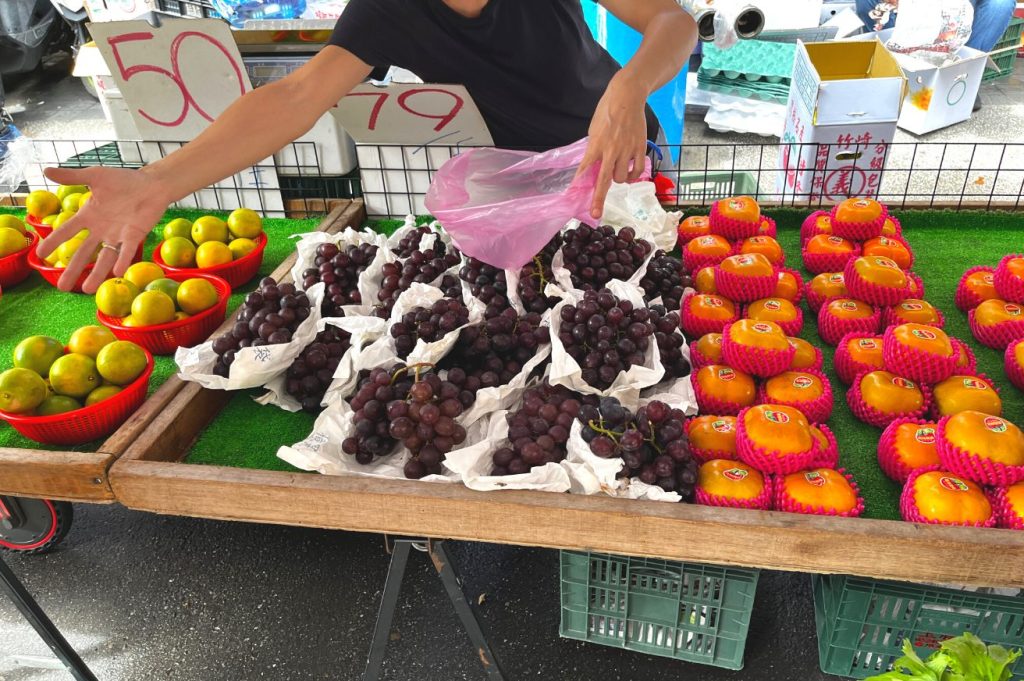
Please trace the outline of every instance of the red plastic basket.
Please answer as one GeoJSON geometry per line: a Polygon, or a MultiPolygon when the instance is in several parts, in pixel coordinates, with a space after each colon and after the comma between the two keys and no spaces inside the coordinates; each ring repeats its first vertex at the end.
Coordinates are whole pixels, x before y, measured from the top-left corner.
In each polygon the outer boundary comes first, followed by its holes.
{"type": "Polygon", "coordinates": [[[152,260],[168,273],[181,273],[190,276],[201,274],[209,274],[217,276],[228,282],[232,289],[240,287],[251,280],[257,275],[262,264],[264,251],[267,243],[266,233],[261,233],[255,240],[256,248],[249,254],[237,260],[227,263],[206,268],[176,268],[165,265],[160,255],[160,251],[163,241],[159,243],[153,251],[152,260]]]}
{"type": "Polygon", "coordinates": [[[193,278],[200,278],[209,281],[217,291],[218,302],[212,307],[186,319],[145,327],[128,327],[121,325],[118,318],[106,315],[97,310],[96,315],[99,321],[111,330],[117,338],[135,343],[145,348],[155,355],[169,355],[174,353],[178,347],[192,347],[207,339],[223,322],[226,316],[231,288],[227,281],[219,277],[207,274],[198,274],[190,275],[175,272],[167,274],[167,278],[180,282],[193,278]]]}
{"type": "Polygon", "coordinates": [[[36,416],[18,415],[0,412],[0,419],[8,422],[17,432],[30,439],[44,444],[57,445],[78,445],[110,435],[120,427],[145,401],[154,365],[153,356],[146,350],[147,366],[142,375],[114,396],[96,404],[69,412],[50,416],[36,416]]]}
{"type": "Polygon", "coordinates": [[[34,230],[41,238],[45,238],[53,232],[53,227],[40,221],[33,216],[26,214],[25,222],[34,229],[34,230]]]}
{"type": "MultiPolygon", "coordinates": [[[[50,266],[35,253],[35,249],[31,249],[28,259],[28,263],[31,268],[39,272],[47,282],[56,287],[64,269],[50,266]]],[[[71,292],[82,293],[82,287],[85,281],[93,269],[93,264],[91,263],[86,266],[71,292]]],[[[143,247],[141,243],[133,259],[133,263],[142,260],[143,247]]]]}
{"type": "Polygon", "coordinates": [[[32,268],[29,263],[29,259],[34,253],[39,237],[32,232],[28,232],[30,243],[23,249],[0,259],[0,287],[11,287],[25,280],[32,273],[32,268]]]}

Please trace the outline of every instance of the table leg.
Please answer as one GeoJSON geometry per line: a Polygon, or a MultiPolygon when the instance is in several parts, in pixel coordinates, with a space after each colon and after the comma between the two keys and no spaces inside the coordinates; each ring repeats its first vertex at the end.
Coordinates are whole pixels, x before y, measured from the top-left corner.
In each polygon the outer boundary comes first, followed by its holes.
{"type": "Polygon", "coordinates": [[[24,617],[32,626],[66,668],[76,681],[97,681],[94,675],[29,593],[10,568],[0,556],[0,586],[24,617]]]}
{"type": "Polygon", "coordinates": [[[407,540],[396,540],[390,562],[367,663],[363,677],[364,681],[375,681],[379,679],[393,619],[410,550],[411,542],[407,540]]]}

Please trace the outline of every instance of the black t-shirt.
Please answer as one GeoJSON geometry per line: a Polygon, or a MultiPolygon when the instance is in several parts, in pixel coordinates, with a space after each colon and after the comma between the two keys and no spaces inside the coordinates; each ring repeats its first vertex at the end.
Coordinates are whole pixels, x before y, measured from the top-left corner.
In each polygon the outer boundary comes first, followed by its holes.
{"type": "MultiPolygon", "coordinates": [[[[464,84],[484,117],[496,147],[546,149],[566,145],[586,136],[595,109],[611,78],[621,66],[594,40],[584,18],[580,0],[490,0],[477,18],[463,17],[440,0],[351,0],[336,24],[330,43],[344,48],[375,69],[375,74],[392,65],[410,70],[426,82],[464,84]]],[[[655,140],[659,123],[648,105],[646,112],[649,139],[655,140]]]]}

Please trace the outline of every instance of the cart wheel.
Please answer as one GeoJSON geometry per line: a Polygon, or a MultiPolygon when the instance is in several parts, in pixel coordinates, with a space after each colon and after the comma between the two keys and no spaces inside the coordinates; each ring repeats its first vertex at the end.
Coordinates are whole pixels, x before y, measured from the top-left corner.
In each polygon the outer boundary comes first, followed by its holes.
{"type": "Polygon", "coordinates": [[[40,554],[50,551],[63,541],[73,523],[73,508],[70,502],[30,498],[2,496],[0,500],[0,548],[30,554],[40,554]]]}

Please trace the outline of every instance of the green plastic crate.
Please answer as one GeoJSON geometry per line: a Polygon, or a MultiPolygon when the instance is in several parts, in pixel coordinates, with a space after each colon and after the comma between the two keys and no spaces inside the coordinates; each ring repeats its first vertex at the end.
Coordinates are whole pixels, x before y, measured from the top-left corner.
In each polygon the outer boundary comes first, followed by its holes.
{"type": "Polygon", "coordinates": [[[759,573],[756,569],[732,568],[585,552],[562,551],[560,563],[561,579],[561,636],[644,653],[732,669],[741,669],[759,573]]]}
{"type": "Polygon", "coordinates": [[[1020,17],[1013,17],[1003,35],[995,45],[992,51],[997,51],[1009,47],[1021,47],[1021,37],[1024,30],[1024,18],[1020,17]]]}
{"type": "MultiPolygon", "coordinates": [[[[757,180],[752,172],[722,171],[695,171],[679,173],[677,190],[679,204],[700,204],[705,205],[717,200],[734,196],[748,195],[752,196],[756,195],[758,188],[757,180]]],[[[670,173],[670,177],[675,181],[677,173],[670,173]]]]}
{"type": "Polygon", "coordinates": [[[983,83],[1008,77],[1012,74],[1017,56],[1016,49],[1011,49],[1006,48],[1001,52],[991,53],[991,59],[998,68],[996,69],[987,69],[982,77],[983,83]]]}
{"type": "MultiPolygon", "coordinates": [[[[998,644],[1013,648],[1024,646],[1024,597],[1001,596],[941,587],[900,583],[844,576],[813,575],[812,580],[821,669],[827,673],[860,679],[885,672],[902,653],[901,646],[909,638],[922,656],[927,656],[945,640],[969,631],[990,644],[998,644]]],[[[1017,662],[1013,670],[1015,675],[1024,674],[1024,659],[1017,662]]]]}

